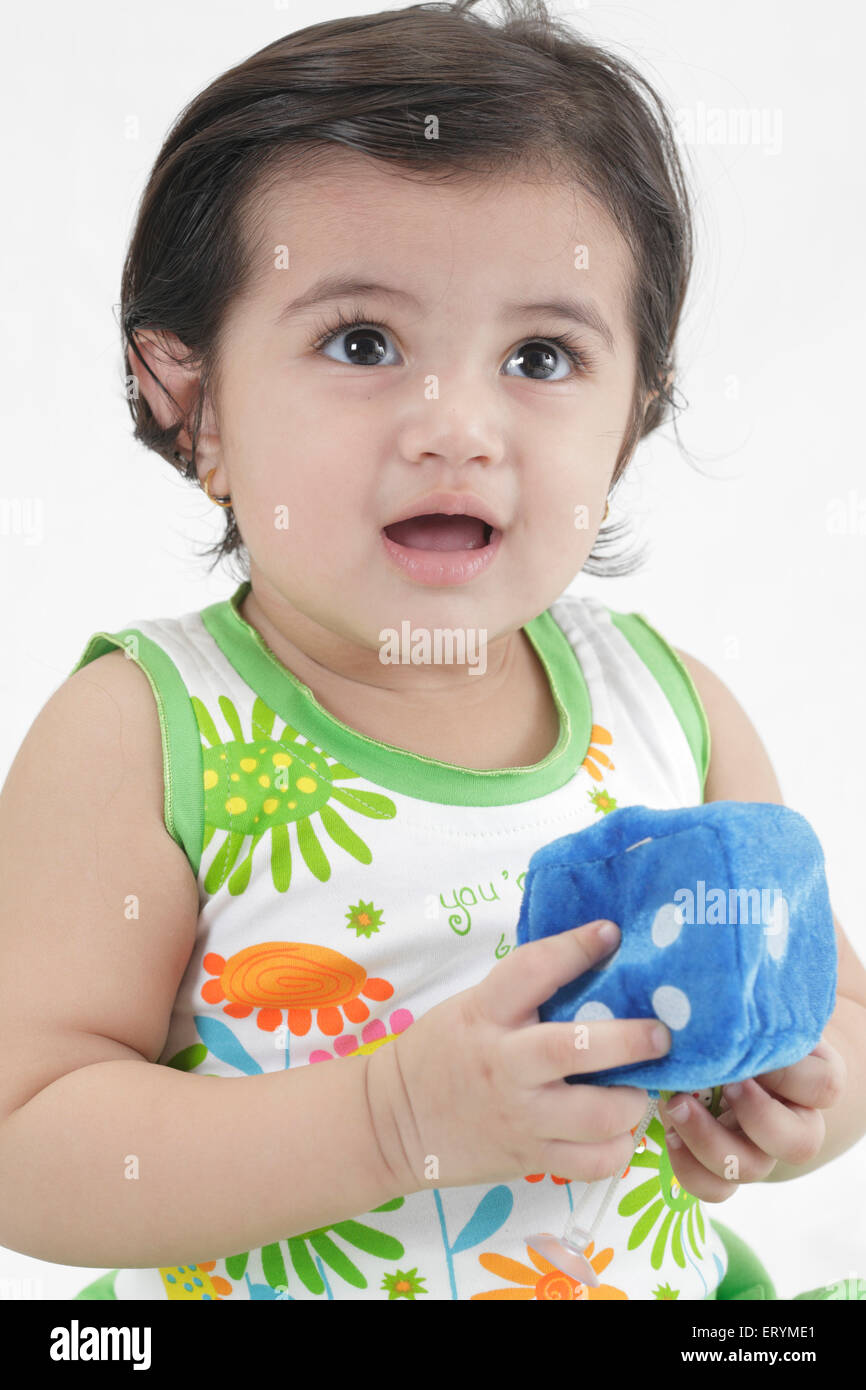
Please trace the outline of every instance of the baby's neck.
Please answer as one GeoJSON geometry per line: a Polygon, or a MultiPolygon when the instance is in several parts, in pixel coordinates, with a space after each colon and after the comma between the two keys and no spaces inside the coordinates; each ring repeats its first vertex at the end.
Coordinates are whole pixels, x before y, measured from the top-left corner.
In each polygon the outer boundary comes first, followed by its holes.
{"type": "Polygon", "coordinates": [[[397,695],[383,701],[381,694],[344,718],[368,736],[406,749],[414,753],[465,768],[486,770],[537,765],[550,753],[559,738],[559,720],[547,677],[526,635],[522,631],[514,634],[514,646],[507,675],[486,698],[463,704],[456,688],[453,700],[437,697],[435,701],[413,701],[397,695]]]}
{"type": "Polygon", "coordinates": [[[309,659],[272,624],[250,590],[240,606],[241,615],[261,636],[280,661],[311,691],[318,703],[337,719],[370,738],[444,763],[479,770],[537,765],[551,752],[559,737],[559,718],[544,669],[523,629],[511,634],[497,670],[472,677],[462,670],[447,689],[411,691],[374,686],[340,676],[309,659]]]}

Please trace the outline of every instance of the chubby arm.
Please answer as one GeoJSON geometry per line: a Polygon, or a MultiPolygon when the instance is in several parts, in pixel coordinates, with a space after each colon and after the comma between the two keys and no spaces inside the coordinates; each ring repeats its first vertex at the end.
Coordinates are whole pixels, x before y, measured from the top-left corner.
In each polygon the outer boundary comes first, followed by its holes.
{"type": "MultiPolygon", "coordinates": [[[[802,1102],[822,1111],[826,1133],[819,1151],[800,1164],[777,1162],[764,1181],[784,1181],[814,1171],[853,1146],[866,1132],[866,970],[852,947],[834,913],[838,958],[836,1006],[823,1034],[840,1055],[845,1065],[823,1079],[816,1067],[813,1096],[802,1102]]],[[[705,801],[736,800],[785,804],[779,783],[763,743],[747,715],[723,682],[705,665],[687,653],[674,648],[688,670],[704,705],[711,733],[711,758],[705,785],[705,801]]],[[[750,1126],[756,1117],[761,1097],[754,1092],[738,1101],[736,1119],[743,1133],[757,1142],[757,1130],[750,1135],[750,1126]]],[[[780,1081],[780,1095],[784,1086],[783,1075],[789,1068],[768,1075],[780,1081]]],[[[678,1126],[687,1140],[686,1126],[678,1126]]]]}

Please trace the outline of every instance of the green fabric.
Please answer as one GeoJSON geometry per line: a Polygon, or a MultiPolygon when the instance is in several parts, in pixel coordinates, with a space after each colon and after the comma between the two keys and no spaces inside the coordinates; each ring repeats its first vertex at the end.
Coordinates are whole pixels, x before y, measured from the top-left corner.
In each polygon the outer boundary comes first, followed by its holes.
{"type": "Polygon", "coordinates": [[[641,613],[624,614],[608,610],[614,624],[628,640],[662,687],[683,729],[694,757],[700,781],[702,796],[711,753],[711,735],[705,711],[691,676],[682,661],[662,636],[653,628],[641,613]]]}
{"type": "Polygon", "coordinates": [[[711,1298],[728,1301],[745,1300],[776,1300],[777,1296],[770,1276],[758,1258],[746,1243],[729,1228],[717,1221],[710,1219],[710,1223],[724,1244],[728,1258],[727,1272],[711,1298]]]}
{"type": "Polygon", "coordinates": [[[114,1290],[114,1283],[118,1270],[114,1269],[107,1272],[88,1285],[74,1296],[75,1300],[116,1300],[117,1296],[114,1290]]]}
{"type": "Polygon", "coordinates": [[[843,1300],[866,1301],[866,1279],[851,1277],[793,1296],[793,1300],[779,1300],[767,1271],[754,1253],[741,1238],[720,1222],[711,1219],[712,1225],[724,1243],[728,1256],[728,1269],[725,1277],[712,1297],[727,1301],[766,1300],[776,1301],[821,1300],[843,1300]]]}
{"type": "Polygon", "coordinates": [[[794,1296],[794,1300],[808,1300],[812,1301],[825,1300],[866,1301],[866,1280],[859,1277],[854,1276],[794,1296]]]}
{"type": "Polygon", "coordinates": [[[162,739],[164,786],[164,823],[169,833],[186,853],[194,874],[198,876],[203,846],[204,821],[203,768],[200,734],[189,694],[175,664],[163,649],[137,629],[131,628],[115,633],[98,632],[92,636],[71,675],[97,658],[116,648],[121,649],[144,670],[153,691],[158,711],[162,739]]]}

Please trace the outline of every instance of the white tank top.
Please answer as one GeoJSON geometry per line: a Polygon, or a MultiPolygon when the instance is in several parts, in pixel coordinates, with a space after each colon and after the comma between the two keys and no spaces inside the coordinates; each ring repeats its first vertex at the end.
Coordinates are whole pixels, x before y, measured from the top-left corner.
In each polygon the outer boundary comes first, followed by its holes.
{"type": "MultiPolygon", "coordinates": [[[[385,1046],[435,1005],[482,980],[515,945],[523,882],[534,850],[628,804],[668,809],[701,803],[709,755],[709,726],[691,677],[673,651],[640,614],[615,614],[595,598],[564,596],[524,628],[550,680],[560,719],[560,738],[546,759],[532,767],[479,771],[419,756],[363,735],[327,712],[240,615],[247,581],[229,599],[177,618],[136,621],[120,632],[93,634],[75,670],[117,646],[142,665],[157,700],[163,742],[166,828],[186,853],[198,882],[200,905],[195,944],[175,1001],[160,1064],[208,1076],[233,1077],[324,1063],[385,1046]]],[[[276,1229],[270,1244],[199,1264],[192,1249],[185,1266],[110,1271],[117,1299],[699,1299],[712,1297],[727,1268],[726,1249],[695,1198],[681,1189],[672,1174],[659,1119],[651,1102],[648,1127],[613,1193],[608,1179],[588,1185],[550,1173],[527,1173],[511,1182],[418,1191],[331,1226],[284,1236],[276,1229]],[[555,1269],[524,1237],[543,1230],[559,1237],[578,1201],[587,1228],[607,1198],[586,1256],[600,1280],[593,1288],[555,1269]]]]}

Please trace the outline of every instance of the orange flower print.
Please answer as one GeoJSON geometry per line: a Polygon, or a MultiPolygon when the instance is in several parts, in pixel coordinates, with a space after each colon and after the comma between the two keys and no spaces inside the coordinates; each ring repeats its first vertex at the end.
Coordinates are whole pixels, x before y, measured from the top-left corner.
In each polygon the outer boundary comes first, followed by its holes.
{"type": "MultiPolygon", "coordinates": [[[[562,1272],[532,1248],[528,1246],[528,1253],[535,1268],[514,1259],[491,1252],[486,1252],[478,1257],[483,1267],[503,1279],[514,1281],[509,1287],[481,1292],[471,1295],[471,1300],[559,1300],[563,1301],[616,1300],[627,1300],[628,1296],[624,1291],[612,1285],[602,1284],[592,1288],[562,1272]]],[[[614,1252],[610,1247],[592,1256],[594,1242],[589,1242],[584,1253],[596,1274],[600,1275],[614,1257],[614,1252]]]]}
{"type": "Polygon", "coordinates": [[[211,1005],[228,999],[223,1012],[234,1018],[245,1018],[258,1008],[257,1026],[264,1031],[274,1031],[281,1025],[283,1010],[287,1010],[290,1034],[304,1037],[310,1030],[314,1008],[319,1031],[334,1038],[345,1028],[345,1020],[358,1025],[368,1019],[370,1011],[359,995],[379,1002],[392,996],[394,987],[385,979],[369,977],[361,965],[335,950],[308,943],[288,942],[267,942],[250,946],[226,959],[213,951],[204,956],[203,968],[216,978],[205,982],[200,995],[211,1005]]]}
{"type": "Polygon", "coordinates": [[[612,734],[602,726],[593,723],[591,730],[590,744],[582,765],[594,780],[601,782],[603,775],[596,765],[598,763],[614,771],[615,766],[606,755],[595,744],[601,744],[608,745],[612,744],[612,734]]]}
{"type": "Polygon", "coordinates": [[[381,1020],[374,1020],[366,1025],[361,1031],[361,1041],[360,1045],[356,1035],[345,1034],[335,1039],[333,1046],[333,1053],[320,1049],[312,1050],[309,1060],[312,1063],[334,1059],[334,1053],[339,1058],[357,1054],[370,1054],[387,1042],[391,1041],[415,1021],[409,1009],[397,1009],[389,1017],[389,1032],[381,1020]]]}
{"type": "MultiPolygon", "coordinates": [[[[529,1182],[536,1182],[540,1181],[546,1176],[543,1172],[539,1174],[526,1175],[525,1180],[529,1182]]],[[[562,1178],[557,1176],[551,1175],[552,1181],[557,1184],[566,1184],[571,1182],[571,1179],[562,1178]]]]}

